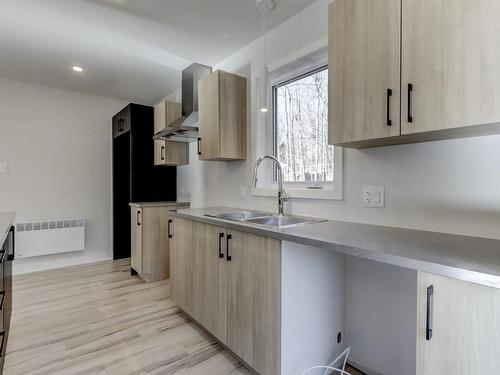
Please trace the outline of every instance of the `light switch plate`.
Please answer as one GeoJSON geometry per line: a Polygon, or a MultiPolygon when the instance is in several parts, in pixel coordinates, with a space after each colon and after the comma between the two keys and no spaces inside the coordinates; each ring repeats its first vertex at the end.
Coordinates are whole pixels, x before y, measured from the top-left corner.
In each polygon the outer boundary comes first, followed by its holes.
{"type": "Polygon", "coordinates": [[[362,202],[363,206],[368,207],[374,207],[379,208],[384,207],[385,203],[385,198],[384,187],[376,186],[363,186],[362,198],[362,202]]]}
{"type": "Polygon", "coordinates": [[[0,162],[0,174],[7,174],[8,172],[8,164],[9,163],[1,161],[3,162],[0,162]]]}

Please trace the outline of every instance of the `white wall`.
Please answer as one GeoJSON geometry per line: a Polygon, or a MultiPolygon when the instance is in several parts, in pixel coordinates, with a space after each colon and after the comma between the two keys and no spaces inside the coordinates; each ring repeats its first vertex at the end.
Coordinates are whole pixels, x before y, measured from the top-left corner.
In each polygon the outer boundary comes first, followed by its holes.
{"type": "Polygon", "coordinates": [[[111,116],[127,104],[117,100],[81,94],[47,87],[0,79],[0,161],[8,161],[9,171],[6,175],[0,174],[0,211],[10,210],[18,212],[16,221],[81,217],[87,219],[86,250],[82,252],[22,259],[14,261],[14,273],[20,273],[112,258],[111,195],[112,174],[111,165],[111,116]]]}
{"type": "Polygon", "coordinates": [[[344,328],[344,254],[339,253],[328,250],[282,241],[282,248],[281,336],[281,358],[282,364],[281,375],[300,374],[307,369],[316,365],[329,363],[345,349],[344,328]],[[341,343],[337,342],[337,333],[341,333],[341,343]]]}
{"type": "MultiPolygon", "coordinates": [[[[303,200],[294,199],[287,204],[286,210],[293,213],[319,216],[334,219],[466,234],[496,238],[500,237],[500,136],[483,137],[361,150],[344,150],[344,197],[343,201],[303,200]],[[363,185],[380,185],[386,187],[386,207],[382,209],[367,208],[361,207],[361,190],[363,185]]],[[[263,126],[269,126],[259,121],[255,106],[256,98],[254,79],[261,59],[262,41],[256,41],[222,62],[216,67],[243,75],[248,78],[248,95],[249,151],[248,160],[243,162],[199,162],[195,150],[196,144],[191,145],[191,165],[178,168],[178,192],[191,199],[193,207],[221,205],[276,210],[276,199],[249,196],[252,164],[257,155],[251,151],[267,141],[262,136],[255,136],[263,126]],[[246,187],[246,198],[240,198],[240,184],[246,187]]],[[[278,66],[280,62],[290,60],[307,50],[311,51],[327,42],[327,0],[320,0],[268,34],[268,62],[271,68],[278,66]]]]}
{"type": "Polygon", "coordinates": [[[386,375],[416,375],[417,309],[417,272],[360,258],[345,256],[345,317],[346,345],[351,347],[350,361],[354,363],[356,367],[368,373],[378,373],[386,375]]]}

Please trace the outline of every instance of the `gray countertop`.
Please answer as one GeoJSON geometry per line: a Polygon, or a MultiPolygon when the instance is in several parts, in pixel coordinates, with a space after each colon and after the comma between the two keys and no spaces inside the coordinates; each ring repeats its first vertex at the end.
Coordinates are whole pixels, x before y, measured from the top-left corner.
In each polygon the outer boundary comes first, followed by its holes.
{"type": "Polygon", "coordinates": [[[249,223],[224,220],[203,215],[208,214],[236,211],[238,208],[215,207],[200,209],[180,209],[172,215],[177,217],[194,220],[210,224],[221,225],[228,228],[244,231],[281,240],[294,242],[315,247],[325,248],[351,255],[407,268],[455,278],[500,289],[500,240],[408,229],[331,220],[324,222],[277,229],[249,223]]]}
{"type": "Polygon", "coordinates": [[[131,207],[137,207],[141,208],[152,207],[168,207],[172,206],[177,207],[189,207],[190,203],[190,202],[165,201],[164,201],[160,201],[156,202],[130,202],[129,205],[131,207]]]}
{"type": "Polygon", "coordinates": [[[0,247],[2,246],[7,236],[9,230],[14,221],[16,215],[15,212],[0,212],[0,247]]]}

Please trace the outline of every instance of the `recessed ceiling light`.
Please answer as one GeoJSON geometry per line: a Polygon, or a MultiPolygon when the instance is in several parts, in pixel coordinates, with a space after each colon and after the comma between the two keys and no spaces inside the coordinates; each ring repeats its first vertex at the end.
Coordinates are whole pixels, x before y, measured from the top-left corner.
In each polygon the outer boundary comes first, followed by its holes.
{"type": "Polygon", "coordinates": [[[76,72],[82,72],[83,70],[84,69],[79,66],[73,66],[72,69],[76,72]]]}

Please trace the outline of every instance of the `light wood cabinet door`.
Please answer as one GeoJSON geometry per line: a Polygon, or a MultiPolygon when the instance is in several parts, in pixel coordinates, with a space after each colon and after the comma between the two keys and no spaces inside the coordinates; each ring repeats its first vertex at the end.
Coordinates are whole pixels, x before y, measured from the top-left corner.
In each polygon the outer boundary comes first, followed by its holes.
{"type": "Polygon", "coordinates": [[[198,154],[200,160],[210,160],[218,157],[220,148],[220,130],[219,107],[219,76],[214,72],[200,80],[198,84],[199,132],[199,137],[198,154]]]}
{"type": "Polygon", "coordinates": [[[402,40],[402,134],[409,134],[493,123],[500,121],[500,76],[498,72],[500,61],[500,48],[497,40],[500,33],[500,2],[496,0],[403,0],[402,40]],[[409,100],[408,83],[413,85],[410,107],[409,100]],[[409,123],[408,115],[413,117],[409,123]]]}
{"type": "Polygon", "coordinates": [[[200,80],[198,88],[199,124],[199,160],[216,160],[225,161],[246,159],[246,78],[230,73],[218,70],[200,80]]]}
{"type": "Polygon", "coordinates": [[[177,103],[163,100],[154,106],[154,133],[156,133],[167,127],[173,122],[179,118],[182,114],[182,107],[180,103],[177,103]]]}
{"type": "Polygon", "coordinates": [[[363,141],[400,136],[400,56],[401,0],[336,0],[330,4],[329,11],[329,144],[344,145],[363,141]]]}
{"type": "Polygon", "coordinates": [[[418,277],[417,320],[417,375],[451,374],[458,375],[483,374],[497,374],[500,368],[500,357],[498,353],[500,346],[500,290],[445,277],[419,272],[418,277]],[[431,319],[432,336],[430,340],[426,340],[427,314],[427,290],[431,285],[433,290],[431,319]]]}
{"type": "Polygon", "coordinates": [[[165,141],[155,140],[154,141],[154,165],[157,166],[165,165],[165,141]]]}
{"type": "Polygon", "coordinates": [[[233,230],[227,230],[227,236],[231,236],[226,250],[227,262],[227,340],[226,345],[261,375],[274,375],[280,373],[281,274],[281,246],[280,241],[233,230]]]}
{"type": "Polygon", "coordinates": [[[192,261],[194,244],[193,230],[194,222],[192,221],[179,218],[173,219],[173,230],[171,242],[170,277],[170,292],[171,298],[178,306],[191,315],[193,312],[193,274],[194,270],[192,261]]]}
{"type": "Polygon", "coordinates": [[[246,78],[230,73],[223,71],[218,71],[219,79],[219,101],[220,141],[220,159],[225,160],[242,160],[246,159],[246,78]]]}
{"type": "Polygon", "coordinates": [[[135,207],[131,207],[131,267],[142,277],[143,272],[142,267],[142,251],[143,247],[142,224],[142,209],[135,207]]]}
{"type": "Polygon", "coordinates": [[[142,209],[141,221],[142,231],[142,278],[147,282],[153,282],[170,278],[170,244],[168,236],[170,215],[167,207],[149,207],[142,209]]]}
{"type": "Polygon", "coordinates": [[[154,140],[154,164],[157,166],[178,166],[185,165],[189,164],[189,144],[187,143],[171,141],[164,141],[154,140]]]}
{"type": "Polygon", "coordinates": [[[193,247],[194,248],[192,261],[193,265],[193,287],[192,291],[194,300],[192,316],[203,326],[217,338],[223,342],[226,341],[226,262],[224,257],[226,242],[226,232],[225,228],[198,222],[194,222],[192,227],[194,240],[193,247]]]}

